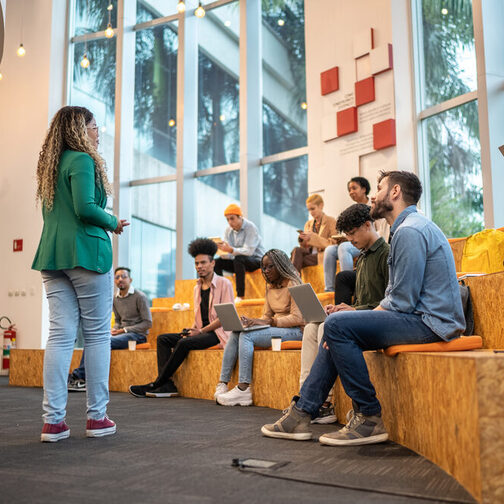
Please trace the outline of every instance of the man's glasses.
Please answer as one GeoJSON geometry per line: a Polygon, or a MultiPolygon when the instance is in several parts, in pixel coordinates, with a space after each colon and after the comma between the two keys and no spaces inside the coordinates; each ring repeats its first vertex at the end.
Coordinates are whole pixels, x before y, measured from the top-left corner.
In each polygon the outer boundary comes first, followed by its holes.
{"type": "Polygon", "coordinates": [[[128,277],[128,275],[126,274],[118,274],[117,276],[116,274],[114,278],[117,280],[122,279],[127,279],[128,277]]]}

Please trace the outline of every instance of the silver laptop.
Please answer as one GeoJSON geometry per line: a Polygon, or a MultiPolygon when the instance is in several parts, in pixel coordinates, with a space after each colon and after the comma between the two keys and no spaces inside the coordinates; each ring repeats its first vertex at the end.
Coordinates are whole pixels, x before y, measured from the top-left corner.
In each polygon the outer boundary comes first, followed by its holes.
{"type": "Polygon", "coordinates": [[[249,327],[244,327],[237,312],[235,305],[232,303],[215,304],[214,306],[215,310],[224,330],[226,331],[245,332],[253,331],[270,327],[269,325],[256,325],[249,327]]]}
{"type": "Polygon", "coordinates": [[[294,300],[299,308],[304,319],[308,323],[317,323],[324,322],[327,316],[323,307],[316,295],[310,283],[289,287],[288,288],[294,300]]]}

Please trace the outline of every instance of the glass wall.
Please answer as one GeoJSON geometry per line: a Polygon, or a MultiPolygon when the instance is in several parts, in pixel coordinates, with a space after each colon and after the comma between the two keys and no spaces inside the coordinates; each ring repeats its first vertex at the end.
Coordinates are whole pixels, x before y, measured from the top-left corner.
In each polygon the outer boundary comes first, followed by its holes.
{"type": "MultiPolygon", "coordinates": [[[[136,286],[151,298],[173,296],[176,271],[182,272],[182,264],[176,264],[177,246],[185,248],[190,237],[178,235],[184,243],[177,243],[177,222],[195,230],[195,236],[222,236],[227,226],[223,211],[231,203],[240,203],[244,193],[259,201],[249,201],[249,209],[263,207],[263,212],[255,216],[267,246],[290,250],[297,242],[297,230],[307,219],[304,204],[307,193],[307,159],[304,151],[286,152],[298,148],[306,148],[306,107],[304,39],[304,0],[257,1],[263,8],[260,26],[247,27],[258,37],[262,37],[262,74],[252,73],[262,91],[262,121],[250,129],[262,134],[265,159],[249,160],[240,150],[240,103],[246,90],[240,89],[240,68],[248,65],[246,49],[240,46],[240,15],[242,11],[239,0],[219,2],[201,2],[206,11],[203,17],[195,17],[193,10],[177,11],[178,0],[121,0],[125,19],[134,19],[136,24],[124,27],[124,34],[117,31],[117,0],[72,0],[70,60],[69,104],[89,106],[96,115],[101,135],[101,151],[110,169],[110,179],[121,180],[121,189],[114,187],[115,198],[129,198],[130,215],[121,216],[131,220],[129,248],[121,257],[127,257],[136,286]],[[132,161],[131,175],[125,181],[119,165],[114,168],[114,158],[124,142],[114,142],[114,137],[133,131],[131,144],[126,147],[132,161]],[[260,170],[262,178],[256,187],[246,187],[254,177],[239,178],[250,169],[260,170]],[[128,92],[116,103],[116,79],[124,87],[134,90],[132,104],[128,92]],[[197,58],[179,75],[181,53],[197,58]],[[124,37],[125,58],[118,59],[116,39],[119,34],[124,37]],[[112,39],[104,36],[109,22],[116,31],[112,39]],[[80,65],[85,52],[90,63],[86,69],[80,65]],[[177,198],[182,195],[190,199],[177,206],[177,198]],[[192,118],[192,105],[184,107],[186,98],[188,104],[197,104],[192,118]],[[176,219],[177,207],[183,214],[176,219]],[[176,89],[183,82],[184,90],[176,89]]],[[[119,248],[128,242],[119,240],[119,248]]]]}
{"type": "Polygon", "coordinates": [[[462,0],[455,2],[441,2],[437,0],[416,0],[416,33],[418,48],[416,59],[420,121],[419,125],[420,151],[422,155],[424,183],[429,192],[430,206],[427,211],[448,237],[466,236],[483,229],[483,202],[477,98],[473,92],[477,87],[472,8],[472,0],[462,0]],[[437,108],[429,110],[433,105],[437,108]]]}
{"type": "Polygon", "coordinates": [[[239,2],[234,2],[212,10],[198,23],[198,170],[238,162],[239,158],[239,68],[240,64],[239,43],[239,2]]]}
{"type": "Polygon", "coordinates": [[[134,280],[134,285],[140,289],[151,299],[157,297],[169,297],[174,296],[176,235],[176,182],[168,182],[167,183],[153,184],[132,187],[130,191],[131,197],[131,227],[130,266],[134,280]]]}
{"type": "Polygon", "coordinates": [[[135,80],[134,129],[134,156],[133,179],[146,178],[172,174],[176,173],[177,95],[177,79],[178,23],[175,22],[136,32],[135,80]]]}
{"type": "Polygon", "coordinates": [[[232,203],[240,204],[239,185],[239,171],[235,171],[225,173],[206,176],[197,178],[195,188],[197,202],[197,209],[196,232],[197,236],[223,237],[227,226],[227,222],[224,216],[224,211],[227,206],[232,203]]]}
{"type": "Polygon", "coordinates": [[[116,71],[115,58],[116,44],[115,39],[100,39],[89,41],[85,43],[76,43],[74,46],[72,66],[72,81],[70,89],[69,105],[83,106],[89,109],[94,115],[99,128],[100,138],[99,150],[107,164],[109,179],[113,179],[115,125],[115,93],[116,71]],[[84,69],[81,65],[84,55],[88,56],[89,66],[84,69]]]}
{"type": "Polygon", "coordinates": [[[308,218],[305,202],[307,195],[307,172],[308,164],[307,155],[290,160],[278,162],[263,166],[263,212],[262,222],[264,243],[267,248],[279,248],[288,253],[297,245],[297,229],[303,229],[305,223],[308,218]]]}
{"type": "Polygon", "coordinates": [[[306,108],[305,46],[304,41],[304,2],[300,0],[287,0],[280,2],[263,2],[262,25],[263,58],[262,62],[263,80],[263,151],[265,156],[292,149],[307,145],[306,108]]]}

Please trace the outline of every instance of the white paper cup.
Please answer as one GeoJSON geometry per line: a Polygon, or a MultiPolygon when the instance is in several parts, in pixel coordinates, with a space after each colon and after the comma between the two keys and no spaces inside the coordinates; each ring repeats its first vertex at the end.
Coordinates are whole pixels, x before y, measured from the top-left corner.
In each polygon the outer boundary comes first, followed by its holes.
{"type": "Polygon", "coordinates": [[[273,351],[280,351],[281,349],[281,337],[272,337],[271,342],[271,346],[273,351]]]}
{"type": "Polygon", "coordinates": [[[132,340],[129,340],[128,343],[128,349],[131,351],[135,351],[136,349],[136,341],[132,340]]]}

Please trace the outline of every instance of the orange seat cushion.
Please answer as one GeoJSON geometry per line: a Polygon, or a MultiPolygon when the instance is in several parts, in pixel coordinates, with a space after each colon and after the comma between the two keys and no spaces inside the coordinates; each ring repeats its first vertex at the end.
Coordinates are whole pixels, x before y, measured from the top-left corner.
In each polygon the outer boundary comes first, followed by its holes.
{"type": "MultiPolygon", "coordinates": [[[[297,350],[301,349],[302,345],[302,341],[286,341],[281,343],[281,349],[284,350],[297,350]]],[[[254,350],[271,350],[271,346],[269,347],[254,347],[254,350]]]]}
{"type": "Polygon", "coordinates": [[[447,342],[438,342],[422,344],[394,345],[384,349],[384,353],[389,356],[394,356],[399,353],[408,352],[445,352],[470,350],[482,348],[482,338],[479,336],[462,336],[447,342]]]}
{"type": "Polygon", "coordinates": [[[151,344],[147,342],[145,343],[138,344],[137,342],[136,349],[138,350],[142,350],[151,349],[151,344]]]}

